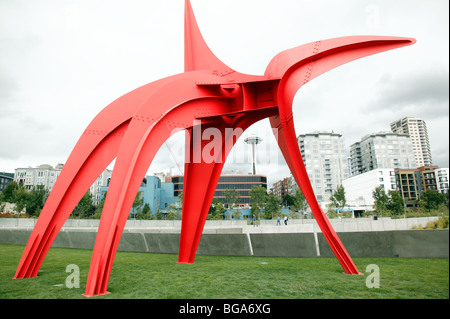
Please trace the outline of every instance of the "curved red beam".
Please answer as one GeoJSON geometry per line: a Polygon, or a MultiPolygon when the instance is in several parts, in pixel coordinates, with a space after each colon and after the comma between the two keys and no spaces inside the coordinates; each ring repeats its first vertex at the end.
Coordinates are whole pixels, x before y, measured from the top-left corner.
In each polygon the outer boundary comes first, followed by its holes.
{"type": "Polygon", "coordinates": [[[94,296],[106,293],[110,274],[117,249],[129,212],[142,180],[159,148],[172,134],[181,129],[186,130],[186,155],[179,263],[193,263],[208,211],[225,161],[232,147],[247,128],[261,119],[269,118],[280,148],[295,179],[304,194],[325,237],[335,255],[347,274],[360,274],[357,268],[317,202],[300,153],[292,117],[292,101],[299,88],[314,78],[338,66],[366,56],[412,44],[416,41],[410,38],[370,36],[358,36],[338,38],[314,42],[281,52],[269,63],[264,76],[247,75],[234,71],[219,60],[207,46],[197,26],[190,2],[185,0],[185,72],[143,86],[123,96],[109,105],[93,120],[79,140],[67,161],[48,199],[26,246],[14,278],[24,278],[36,276],[48,250],[65,221],[83,195],[102,171],[116,158],[116,161],[101,218],[94,248],[86,287],[85,296],[94,296]],[[212,128],[221,134],[220,147],[211,154],[208,142],[194,138],[197,128],[202,135],[212,128]],[[196,155],[207,152],[208,158],[196,155]]]}

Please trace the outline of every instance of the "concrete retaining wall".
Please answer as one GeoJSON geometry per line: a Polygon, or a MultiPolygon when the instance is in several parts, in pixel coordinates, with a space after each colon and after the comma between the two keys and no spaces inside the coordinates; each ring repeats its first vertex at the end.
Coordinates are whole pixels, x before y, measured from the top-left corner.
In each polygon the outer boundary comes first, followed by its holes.
{"type": "MultiPolygon", "coordinates": [[[[404,231],[362,232],[337,233],[348,252],[353,257],[413,257],[436,258],[449,258],[449,230],[406,230],[404,231]]],[[[318,234],[318,239],[320,255],[326,257],[334,256],[323,234],[318,234]]]]}
{"type": "Polygon", "coordinates": [[[279,233],[275,234],[261,233],[255,233],[250,235],[254,256],[303,257],[316,257],[317,255],[315,239],[313,233],[279,233]]]}
{"type": "MultiPolygon", "coordinates": [[[[322,233],[208,233],[204,233],[201,238],[197,254],[202,255],[265,256],[296,257],[332,257],[333,254],[322,233]]],[[[449,230],[405,230],[405,231],[363,232],[354,232],[338,233],[339,237],[352,257],[398,257],[449,258],[449,230]]],[[[180,233],[167,233],[151,232],[143,230],[127,230],[123,233],[118,250],[126,251],[177,254],[178,250],[180,237],[180,233]]],[[[96,236],[96,230],[82,229],[62,229],[51,247],[57,247],[87,249],[93,249],[96,236]]],[[[0,243],[25,245],[31,233],[31,229],[0,228],[0,243]]]]}

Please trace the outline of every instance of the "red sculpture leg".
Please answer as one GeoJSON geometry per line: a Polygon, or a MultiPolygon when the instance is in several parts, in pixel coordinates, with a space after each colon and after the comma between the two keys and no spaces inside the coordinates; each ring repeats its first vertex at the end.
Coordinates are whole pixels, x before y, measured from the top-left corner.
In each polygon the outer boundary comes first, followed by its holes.
{"type": "Polygon", "coordinates": [[[198,245],[200,241],[204,226],[222,169],[229,151],[241,134],[241,129],[235,130],[232,125],[222,123],[218,125],[205,124],[200,127],[195,127],[187,130],[186,139],[186,157],[183,192],[183,200],[182,223],[178,263],[193,263],[195,258],[198,245]],[[216,139],[220,137],[220,141],[205,139],[201,138],[208,129],[212,129],[217,130],[218,135],[212,137],[216,139]],[[195,140],[198,138],[197,134],[201,135],[199,140],[195,140]],[[212,150],[210,144],[214,144],[212,150]],[[195,129],[199,131],[194,133],[195,129]]]}
{"type": "Polygon", "coordinates": [[[170,133],[164,125],[160,124],[155,125],[149,133],[145,134],[148,127],[145,122],[133,121],[131,126],[126,135],[137,137],[133,133],[144,133],[143,137],[135,140],[128,138],[124,139],[118,155],[105,202],[93,253],[86,289],[86,296],[105,294],[110,272],[117,247],[132,205],[149,165],[148,164],[152,159],[166,139],[170,138],[170,133]],[[131,162],[127,170],[120,170],[125,160],[131,162]]]}
{"type": "MultiPolygon", "coordinates": [[[[211,162],[205,162],[202,153],[205,150],[206,140],[195,141],[194,130],[198,130],[202,137],[204,131],[210,127],[204,124],[201,129],[195,127],[186,131],[186,152],[190,153],[190,159],[186,161],[185,165],[183,193],[182,225],[180,239],[179,256],[178,263],[193,263],[204,225],[217,184],[224,164],[222,160],[218,161],[220,154],[215,154],[211,162]]],[[[219,152],[222,152],[222,141],[217,145],[221,148],[219,152]]],[[[221,133],[225,130],[221,126],[219,129],[221,133]]],[[[218,152],[218,149],[212,151],[218,152]]]]}

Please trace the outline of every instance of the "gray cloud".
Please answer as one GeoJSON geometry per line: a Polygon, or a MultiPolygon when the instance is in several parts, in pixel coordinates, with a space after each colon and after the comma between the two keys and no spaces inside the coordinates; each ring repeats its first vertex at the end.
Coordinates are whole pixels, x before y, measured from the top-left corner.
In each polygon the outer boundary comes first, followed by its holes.
{"type": "Polygon", "coordinates": [[[420,73],[404,74],[397,76],[386,75],[381,78],[378,84],[377,98],[373,102],[369,104],[366,110],[370,112],[378,112],[387,109],[391,109],[398,113],[406,113],[429,118],[430,119],[448,116],[449,88],[449,71],[441,68],[420,73]]]}

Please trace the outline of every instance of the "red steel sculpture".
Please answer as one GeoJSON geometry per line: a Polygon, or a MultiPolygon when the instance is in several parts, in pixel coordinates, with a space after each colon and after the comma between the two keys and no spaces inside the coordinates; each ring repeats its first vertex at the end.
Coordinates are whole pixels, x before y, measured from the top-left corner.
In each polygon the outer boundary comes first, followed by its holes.
{"type": "Polygon", "coordinates": [[[186,153],[181,231],[178,263],[193,263],[211,202],[226,158],[243,131],[256,122],[265,118],[269,119],[282,153],[296,181],[304,195],[326,239],[346,274],[360,274],[358,270],[317,202],[300,153],[293,122],[292,103],[298,89],[319,75],[348,62],[377,53],[413,44],[415,40],[411,38],[372,36],[351,36],[318,41],[284,51],[273,57],[263,76],[249,75],[236,72],[223,63],[210,51],[199,30],[190,2],[185,0],[185,69],[183,73],[168,77],[142,86],[122,96],[103,109],[92,121],[83,133],[66,162],[31,234],[19,264],[14,278],[24,278],[35,277],[49,249],[61,228],[79,201],[103,170],[116,159],[96,238],[84,296],[94,296],[106,294],[112,265],[127,218],[141,183],[155,155],[163,143],[178,130],[186,130],[186,153]],[[220,150],[209,148],[207,139],[197,138],[210,130],[219,132],[222,139],[220,150]]]}

